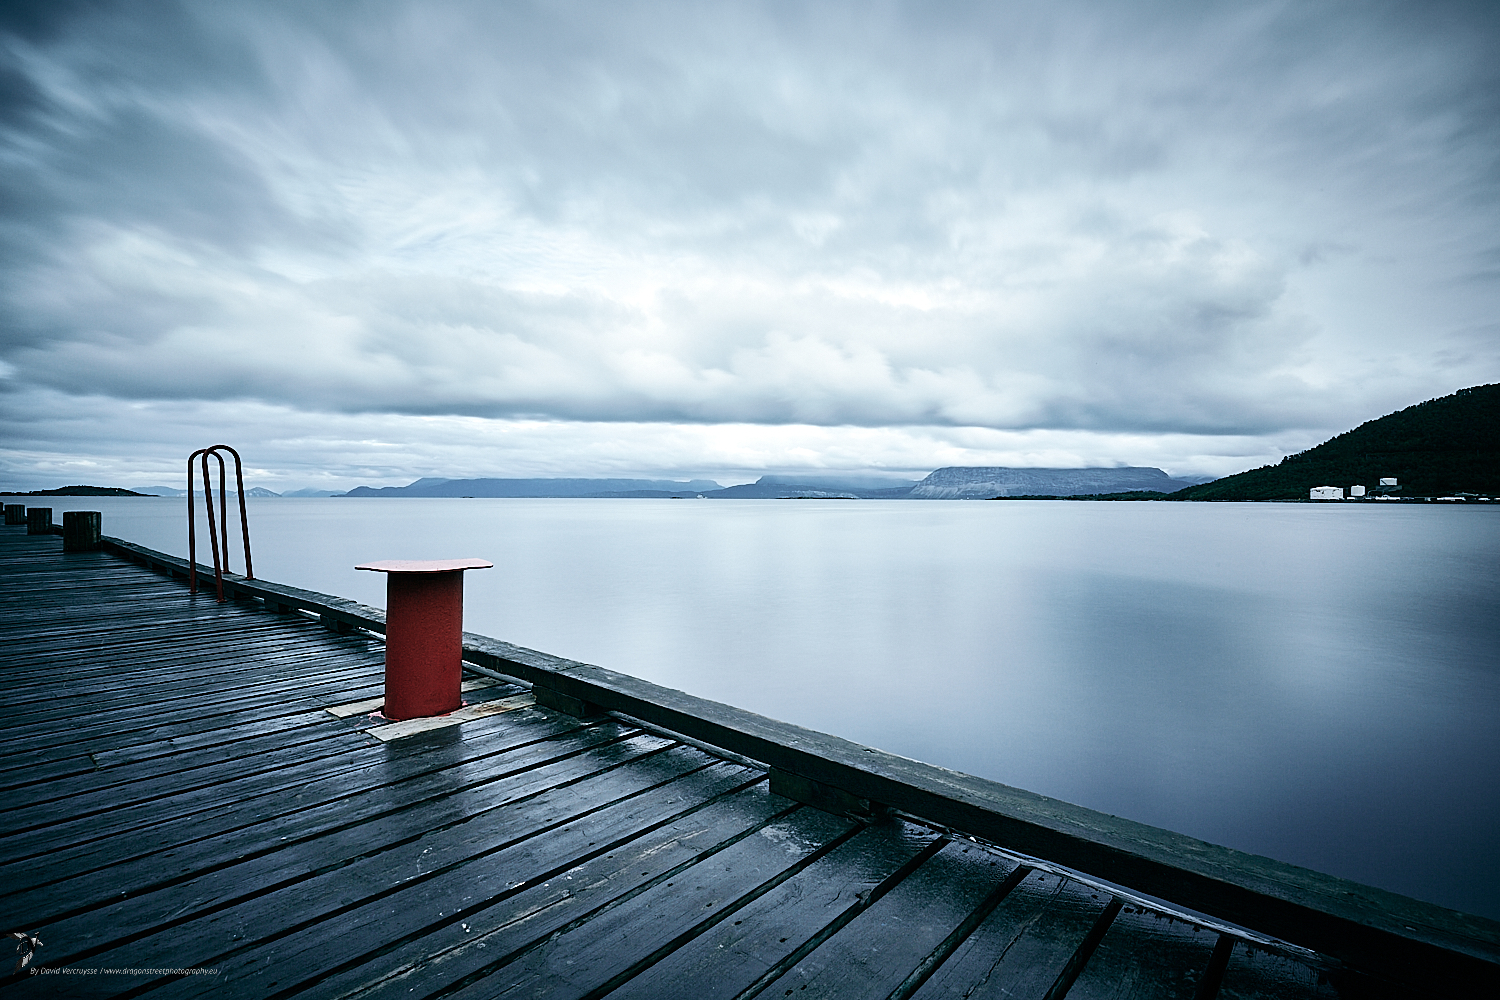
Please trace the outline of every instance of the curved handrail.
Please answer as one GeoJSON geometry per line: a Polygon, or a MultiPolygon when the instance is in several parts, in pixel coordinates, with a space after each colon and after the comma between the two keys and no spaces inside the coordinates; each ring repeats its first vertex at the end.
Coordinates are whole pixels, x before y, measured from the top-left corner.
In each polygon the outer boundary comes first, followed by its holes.
{"type": "Polygon", "coordinates": [[[226,451],[234,457],[246,568],[245,579],[254,579],[241,459],[236,449],[223,443],[194,451],[187,459],[187,481],[189,572],[190,593],[197,594],[196,541],[193,484],[193,459],[200,460],[210,544],[214,564],[218,602],[224,604],[223,575],[229,568],[229,551],[226,476],[226,464],[220,451],[226,451]],[[211,454],[219,464],[219,496],[220,516],[216,525],[213,507],[213,493],[208,461],[211,454]],[[221,543],[220,526],[224,529],[221,543]]]}
{"type": "MultiPolygon", "coordinates": [[[[202,457],[205,498],[210,529],[210,546],[216,569],[216,575],[219,575],[219,547],[214,526],[211,493],[211,483],[207,469],[207,457],[209,450],[205,448],[193,452],[187,459],[187,499],[189,562],[189,579],[190,593],[197,594],[197,572],[194,501],[193,488],[194,472],[193,463],[196,458],[202,457]]],[[[216,454],[222,471],[223,457],[216,454]]],[[[224,600],[220,589],[219,600],[224,600]]]]}

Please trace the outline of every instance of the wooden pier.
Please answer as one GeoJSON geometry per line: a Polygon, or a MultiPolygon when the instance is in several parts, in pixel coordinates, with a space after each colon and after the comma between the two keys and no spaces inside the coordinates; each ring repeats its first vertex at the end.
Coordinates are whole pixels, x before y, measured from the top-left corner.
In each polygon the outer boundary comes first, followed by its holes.
{"type": "Polygon", "coordinates": [[[276,584],[226,577],[233,602],[187,593],[184,561],[106,537],[102,551],[64,553],[60,537],[0,527],[0,932],[26,932],[42,942],[24,972],[0,948],[0,984],[14,997],[174,997],[963,998],[1500,996],[1500,925],[881,753],[603,670],[466,634],[467,706],[447,719],[389,723],[371,714],[381,702],[383,616],[378,610],[276,584]]]}

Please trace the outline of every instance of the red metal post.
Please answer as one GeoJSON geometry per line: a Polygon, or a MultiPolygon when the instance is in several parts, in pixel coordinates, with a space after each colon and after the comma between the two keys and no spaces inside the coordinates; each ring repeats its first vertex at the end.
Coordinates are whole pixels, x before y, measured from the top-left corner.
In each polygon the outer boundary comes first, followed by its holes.
{"type": "Polygon", "coordinates": [[[190,593],[196,595],[197,591],[195,517],[193,488],[194,484],[194,460],[204,453],[204,448],[191,453],[187,460],[187,511],[188,519],[189,581],[190,593]]]}
{"type": "MultiPolygon", "coordinates": [[[[201,456],[201,465],[205,495],[205,503],[209,534],[210,550],[213,556],[218,603],[225,603],[222,575],[226,567],[221,560],[218,537],[213,508],[213,492],[209,474],[208,459],[211,454],[218,460],[221,476],[221,508],[223,504],[224,461],[221,455],[211,449],[205,449],[201,456]]],[[[226,531],[224,560],[227,560],[227,524],[226,531]]]]}
{"type": "Polygon", "coordinates": [[[245,560],[245,576],[247,580],[253,580],[253,564],[251,558],[246,500],[246,495],[239,456],[233,449],[229,449],[236,459],[236,474],[245,560]]]}
{"type": "Polygon", "coordinates": [[[224,604],[223,574],[229,571],[229,545],[227,511],[226,466],[221,451],[227,451],[234,457],[245,558],[245,578],[254,580],[241,458],[235,449],[227,445],[219,444],[195,451],[189,457],[187,463],[188,542],[189,554],[189,585],[191,593],[197,594],[197,575],[194,503],[194,460],[200,458],[206,510],[210,534],[210,548],[213,556],[218,602],[224,604]],[[222,529],[222,547],[219,543],[213,509],[213,493],[208,464],[210,454],[217,460],[220,474],[219,501],[220,510],[218,528],[222,529]]]}
{"type": "Polygon", "coordinates": [[[250,545],[245,490],[242,471],[242,461],[237,450],[226,444],[217,444],[207,450],[215,452],[220,461],[221,483],[221,520],[224,532],[223,545],[224,565],[227,571],[229,565],[227,516],[224,497],[224,463],[222,457],[217,455],[219,450],[227,451],[233,456],[236,467],[236,476],[245,560],[245,576],[248,581],[254,579],[250,545]]]}
{"type": "Polygon", "coordinates": [[[357,569],[387,573],[386,655],[385,703],[381,713],[393,720],[439,715],[454,711],[461,706],[463,570],[489,568],[494,564],[476,559],[449,560],[390,560],[359,565],[357,569]]]}

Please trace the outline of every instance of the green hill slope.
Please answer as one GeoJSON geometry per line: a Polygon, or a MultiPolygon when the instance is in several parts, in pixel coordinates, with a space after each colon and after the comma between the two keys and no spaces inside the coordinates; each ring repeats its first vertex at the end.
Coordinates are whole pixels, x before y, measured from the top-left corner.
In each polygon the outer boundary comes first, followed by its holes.
{"type": "Polygon", "coordinates": [[[1375,487],[1381,477],[1397,477],[1401,496],[1435,496],[1460,492],[1500,494],[1500,383],[1465,389],[1446,397],[1430,400],[1368,422],[1311,449],[1288,457],[1278,463],[1178,491],[1169,497],[1173,500],[1258,500],[1307,499],[1310,488],[1322,485],[1375,487]]]}

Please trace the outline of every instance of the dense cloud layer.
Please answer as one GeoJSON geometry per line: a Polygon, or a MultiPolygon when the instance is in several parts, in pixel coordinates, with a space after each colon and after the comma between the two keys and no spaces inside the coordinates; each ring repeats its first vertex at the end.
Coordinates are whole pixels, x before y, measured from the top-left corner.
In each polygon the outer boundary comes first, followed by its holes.
{"type": "Polygon", "coordinates": [[[332,442],[325,457],[341,475],[708,474],[794,467],[926,469],[954,462],[940,442],[985,437],[963,454],[978,464],[1022,464],[1035,453],[1221,474],[1426,397],[1500,378],[1500,69],[1496,15],[1484,5],[595,4],[379,3],[309,5],[225,4],[12,5],[0,47],[0,256],[0,416],[30,429],[11,440],[6,477],[51,479],[55,462],[110,461],[120,412],[155,462],[210,437],[271,440],[262,419],[332,442]],[[73,408],[78,435],[70,444],[36,415],[73,408]],[[399,467],[352,458],[369,441],[407,457],[399,467]],[[190,409],[207,425],[179,427],[171,414],[190,409]]]}
{"type": "Polygon", "coordinates": [[[914,480],[941,466],[1009,465],[1045,467],[1110,466],[1120,454],[1136,455],[1144,466],[1199,469],[1215,476],[1262,464],[1312,444],[1305,434],[1291,433],[1270,438],[1116,433],[1040,429],[1015,431],[984,428],[828,427],[794,424],[593,423],[388,414],[319,414],[256,403],[142,403],[38,391],[17,398],[0,480],[22,489],[105,482],[127,486],[181,484],[188,446],[204,446],[224,426],[237,429],[233,442],[246,457],[248,482],[278,491],[308,487],[341,490],[364,484],[405,484],[422,476],[452,478],[456,469],[498,469],[513,477],[565,477],[578,468],[593,476],[682,478],[681,469],[706,468],[724,485],[756,480],[765,470],[873,470],[914,480]]]}

